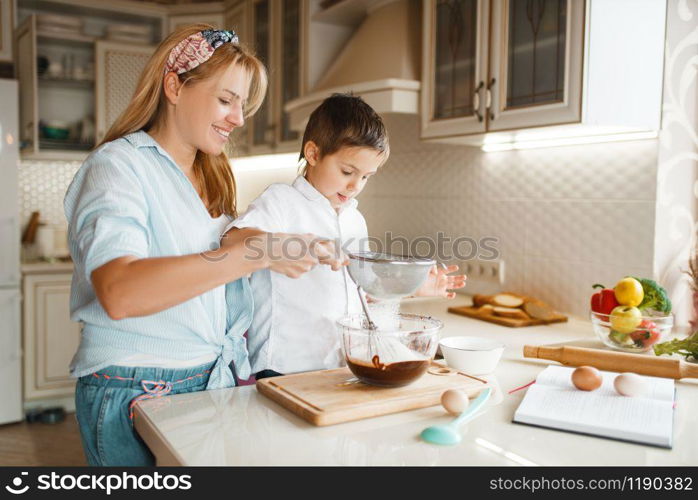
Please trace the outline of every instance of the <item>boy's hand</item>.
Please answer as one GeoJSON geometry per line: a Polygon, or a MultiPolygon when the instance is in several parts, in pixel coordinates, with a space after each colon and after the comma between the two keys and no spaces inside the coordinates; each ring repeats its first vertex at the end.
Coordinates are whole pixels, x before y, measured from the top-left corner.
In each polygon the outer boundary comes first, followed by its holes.
{"type": "Polygon", "coordinates": [[[457,275],[449,276],[449,274],[459,270],[458,265],[452,265],[445,268],[439,268],[435,265],[431,269],[425,282],[416,292],[414,296],[422,296],[443,297],[449,299],[455,298],[455,293],[449,290],[459,289],[464,287],[467,279],[465,275],[457,275]]]}

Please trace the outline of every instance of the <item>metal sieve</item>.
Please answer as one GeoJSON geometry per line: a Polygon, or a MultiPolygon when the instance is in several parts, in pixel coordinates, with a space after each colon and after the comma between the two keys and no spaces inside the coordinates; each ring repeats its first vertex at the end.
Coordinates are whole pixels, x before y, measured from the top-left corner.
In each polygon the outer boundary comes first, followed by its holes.
{"type": "Polygon", "coordinates": [[[437,262],[429,259],[374,252],[358,252],[349,254],[348,271],[351,277],[368,295],[377,299],[392,300],[408,296],[414,293],[425,281],[431,268],[437,262]]]}

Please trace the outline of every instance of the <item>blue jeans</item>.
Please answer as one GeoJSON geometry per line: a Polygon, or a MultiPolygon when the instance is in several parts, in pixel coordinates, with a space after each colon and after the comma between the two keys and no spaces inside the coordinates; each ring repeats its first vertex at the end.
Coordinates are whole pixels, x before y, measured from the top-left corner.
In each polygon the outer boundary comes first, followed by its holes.
{"type": "Polygon", "coordinates": [[[76,411],[83,447],[88,464],[92,466],[151,466],[155,464],[154,457],[135,430],[133,425],[132,404],[142,399],[182,393],[201,391],[205,389],[209,378],[209,371],[214,364],[210,363],[190,368],[176,369],[141,367],[109,366],[93,374],[79,378],[76,387],[76,411]]]}

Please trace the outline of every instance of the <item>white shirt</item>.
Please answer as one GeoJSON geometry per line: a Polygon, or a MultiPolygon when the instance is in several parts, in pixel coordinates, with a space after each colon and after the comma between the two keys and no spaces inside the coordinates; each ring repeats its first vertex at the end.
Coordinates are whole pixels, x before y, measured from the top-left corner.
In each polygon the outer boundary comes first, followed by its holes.
{"type": "MultiPolygon", "coordinates": [[[[340,339],[335,322],[344,315],[362,312],[356,288],[345,270],[333,271],[326,265],[319,265],[295,280],[279,273],[263,270],[252,274],[250,281],[254,297],[254,317],[248,333],[248,344],[253,374],[266,368],[286,374],[342,366],[340,339]]],[[[256,228],[266,232],[309,233],[341,243],[346,252],[355,252],[367,249],[367,229],[365,220],[356,207],[358,203],[354,198],[343,205],[338,212],[332,207],[329,200],[312,186],[304,177],[300,176],[291,184],[272,184],[251,204],[246,212],[227,227],[256,228]]]]}

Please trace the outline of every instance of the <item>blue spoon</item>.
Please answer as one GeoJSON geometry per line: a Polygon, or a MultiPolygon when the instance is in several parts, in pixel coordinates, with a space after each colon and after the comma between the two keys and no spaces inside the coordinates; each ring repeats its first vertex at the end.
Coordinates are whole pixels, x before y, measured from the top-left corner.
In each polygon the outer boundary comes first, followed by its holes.
{"type": "Polygon", "coordinates": [[[451,445],[459,443],[462,439],[458,427],[463,423],[470,420],[475,417],[476,413],[485,403],[490,397],[492,390],[491,388],[485,388],[465,411],[455,419],[446,425],[431,426],[423,430],[420,435],[423,440],[433,444],[446,445],[451,445]]]}

